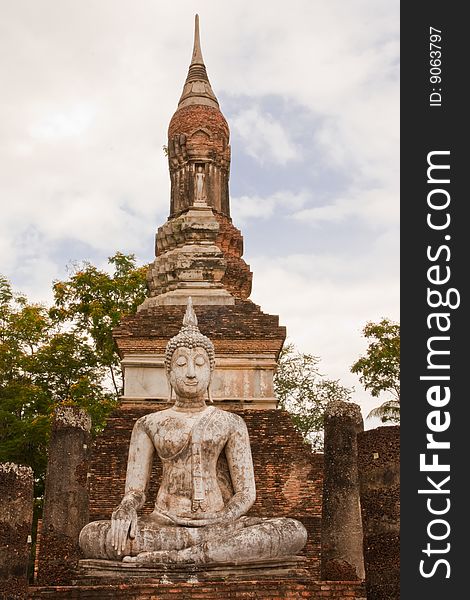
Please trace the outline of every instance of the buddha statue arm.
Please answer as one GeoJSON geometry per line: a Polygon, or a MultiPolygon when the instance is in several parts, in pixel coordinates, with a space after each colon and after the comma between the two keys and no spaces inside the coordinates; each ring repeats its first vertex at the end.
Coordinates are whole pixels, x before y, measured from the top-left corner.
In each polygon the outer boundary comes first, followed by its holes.
{"type": "Polygon", "coordinates": [[[145,430],[141,418],[134,425],[130,443],[124,496],[120,504],[113,513],[111,519],[111,534],[113,547],[120,555],[124,550],[127,536],[134,539],[137,525],[137,511],[144,505],[146,497],[146,490],[150,479],[154,450],[153,442],[145,430]]]}
{"type": "Polygon", "coordinates": [[[247,513],[254,503],[256,499],[256,491],[252,457],[249,437],[247,428],[245,422],[240,418],[235,429],[231,435],[226,445],[225,450],[227,460],[231,476],[234,494],[227,504],[224,509],[225,517],[231,520],[235,520],[247,513]]]}

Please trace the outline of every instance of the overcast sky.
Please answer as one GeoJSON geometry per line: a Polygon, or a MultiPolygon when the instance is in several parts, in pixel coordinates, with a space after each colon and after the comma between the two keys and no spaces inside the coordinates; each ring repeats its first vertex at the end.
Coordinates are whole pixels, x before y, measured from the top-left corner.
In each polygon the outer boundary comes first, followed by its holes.
{"type": "Polygon", "coordinates": [[[10,278],[15,288],[37,301],[50,302],[52,280],[66,277],[66,264],[86,259],[103,268],[114,251],[136,254],[140,262],[152,261],[155,229],[167,219],[169,207],[169,174],[162,146],[167,143],[167,125],[177,105],[190,61],[195,13],[200,13],[202,50],[211,83],[232,132],[231,207],[234,224],[243,231],[246,259],[254,274],[252,299],[267,313],[277,314],[298,349],[320,356],[323,373],[357,389],[353,398],[366,413],[377,404],[348,370],[367,345],[360,332],[366,322],[386,317],[399,320],[399,70],[399,0],[231,0],[172,0],[2,0],[0,27],[0,272],[10,278]]]}

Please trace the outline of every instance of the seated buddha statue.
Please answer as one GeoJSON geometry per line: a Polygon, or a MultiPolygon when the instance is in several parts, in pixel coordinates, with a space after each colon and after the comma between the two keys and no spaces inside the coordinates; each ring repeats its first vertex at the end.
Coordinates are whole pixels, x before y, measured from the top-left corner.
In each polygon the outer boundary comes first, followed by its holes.
{"type": "Polygon", "coordinates": [[[109,520],[91,522],[81,530],[79,542],[85,557],[147,564],[158,563],[239,563],[280,558],[296,554],[306,544],[307,532],[299,521],[289,518],[262,518],[246,516],[256,499],[253,464],[247,427],[241,417],[206,403],[211,376],[215,365],[214,347],[210,339],[200,333],[190,298],[181,331],[167,343],[165,355],[165,365],[170,387],[170,399],[174,391],[176,399],[171,408],[146,415],[136,421],[130,443],[124,496],[109,520]],[[162,476],[153,513],[139,516],[139,510],[144,505],[155,452],[162,463],[162,476]],[[226,464],[225,477],[220,474],[220,455],[225,455],[226,464]]]}

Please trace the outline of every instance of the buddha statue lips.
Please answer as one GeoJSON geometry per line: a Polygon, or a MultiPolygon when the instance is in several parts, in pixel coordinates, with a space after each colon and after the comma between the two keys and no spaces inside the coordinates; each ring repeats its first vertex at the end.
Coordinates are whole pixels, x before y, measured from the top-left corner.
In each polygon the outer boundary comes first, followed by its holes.
{"type": "Polygon", "coordinates": [[[254,474],[249,438],[245,422],[238,416],[205,403],[215,362],[214,348],[211,341],[199,331],[192,303],[189,299],[181,331],[167,345],[165,363],[169,384],[176,397],[174,405],[168,409],[149,414],[137,420],[131,435],[124,497],[109,521],[95,521],[84,527],[80,535],[80,545],[85,557],[141,563],[238,563],[274,559],[295,554],[305,545],[307,534],[302,523],[290,518],[257,518],[245,516],[256,499],[254,474]],[[139,516],[138,512],[145,502],[154,454],[162,461],[162,477],[153,513],[139,516]],[[223,452],[227,461],[230,475],[229,489],[221,485],[217,470],[218,460],[223,452]]]}

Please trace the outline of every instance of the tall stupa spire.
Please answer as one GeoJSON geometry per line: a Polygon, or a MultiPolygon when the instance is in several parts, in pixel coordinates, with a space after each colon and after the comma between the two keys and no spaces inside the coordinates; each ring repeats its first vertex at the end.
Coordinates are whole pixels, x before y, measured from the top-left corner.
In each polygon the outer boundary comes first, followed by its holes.
{"type": "Polygon", "coordinates": [[[155,248],[156,258],[148,273],[150,296],[145,302],[146,307],[166,304],[186,304],[187,297],[191,296],[195,304],[233,305],[236,298],[246,298],[250,295],[252,275],[248,266],[243,260],[243,239],[240,232],[232,223],[230,216],[229,187],[230,165],[230,135],[229,128],[211,88],[202,56],[199,29],[199,18],[196,14],[192,57],[182,96],[169,124],[168,133],[168,160],[171,183],[170,212],[167,222],[158,229],[155,248]]]}
{"type": "Polygon", "coordinates": [[[192,57],[182,94],[178,104],[178,109],[193,104],[200,104],[210,106],[216,108],[220,108],[217,99],[211,87],[202,55],[200,40],[199,23],[199,15],[195,14],[195,20],[194,41],[192,57]]]}
{"type": "Polygon", "coordinates": [[[194,43],[191,64],[200,64],[204,65],[201,48],[200,42],[199,23],[199,16],[197,13],[195,16],[195,22],[194,43]]]}
{"type": "MultiPolygon", "coordinates": [[[[286,333],[278,324],[278,318],[263,314],[259,308],[248,299],[251,292],[252,274],[249,266],[243,259],[243,237],[230,218],[229,178],[230,174],[230,133],[228,124],[210,88],[201,49],[199,28],[201,24],[196,14],[194,30],[192,17],[188,15],[187,32],[188,72],[181,101],[171,118],[168,129],[167,155],[171,186],[168,218],[157,230],[155,242],[155,258],[147,271],[148,296],[138,309],[138,314],[125,320],[115,334],[125,370],[125,396],[138,399],[149,398],[163,400],[167,397],[166,372],[164,358],[168,340],[177,334],[190,296],[202,331],[213,332],[214,344],[223,357],[216,368],[221,369],[219,398],[232,402],[239,398],[253,405],[276,407],[272,383],[273,368],[286,333]]],[[[197,322],[192,313],[184,323],[190,327],[197,322]]],[[[204,58],[208,60],[208,51],[204,46],[204,58]]]]}

